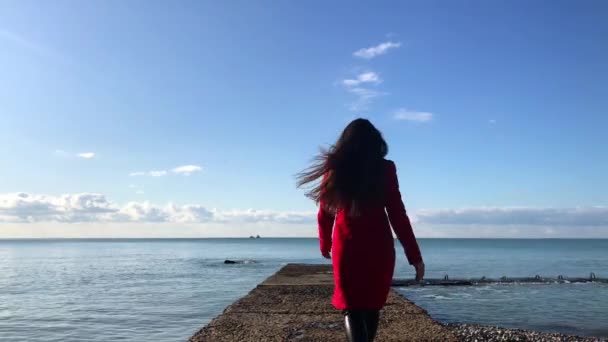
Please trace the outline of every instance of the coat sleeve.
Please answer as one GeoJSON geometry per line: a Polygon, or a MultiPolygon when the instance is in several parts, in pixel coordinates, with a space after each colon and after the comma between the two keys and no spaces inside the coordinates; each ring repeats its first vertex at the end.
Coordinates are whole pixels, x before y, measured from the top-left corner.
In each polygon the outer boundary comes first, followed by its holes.
{"type": "Polygon", "coordinates": [[[388,178],[386,210],[392,227],[398,239],[404,248],[409,264],[413,265],[422,261],[421,253],[412,228],[411,223],[405,209],[400,193],[395,163],[389,160],[388,167],[388,178]]]}
{"type": "Polygon", "coordinates": [[[327,212],[323,207],[323,203],[321,203],[317,217],[318,219],[318,231],[319,235],[320,249],[322,253],[326,253],[330,252],[332,244],[332,233],[335,216],[332,214],[327,212]]]}
{"type": "MultiPolygon", "coordinates": [[[[319,209],[317,217],[318,223],[318,230],[320,246],[321,253],[329,253],[331,249],[332,243],[332,233],[335,217],[334,213],[330,213],[324,209],[325,204],[322,198],[319,204],[319,209]]],[[[324,176],[323,181],[325,180],[326,176],[324,176]]]]}

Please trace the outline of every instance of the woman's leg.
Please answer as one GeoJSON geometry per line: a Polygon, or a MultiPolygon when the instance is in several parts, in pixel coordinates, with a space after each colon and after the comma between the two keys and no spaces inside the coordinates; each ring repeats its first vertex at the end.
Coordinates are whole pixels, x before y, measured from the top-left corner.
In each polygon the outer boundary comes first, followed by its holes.
{"type": "Polygon", "coordinates": [[[379,320],[379,311],[366,311],[365,314],[365,319],[368,336],[368,340],[369,342],[373,342],[374,339],[377,331],[379,320]]]}
{"type": "Polygon", "coordinates": [[[345,328],[348,342],[369,342],[368,332],[366,326],[366,319],[364,311],[352,310],[346,310],[343,312],[345,319],[345,328]]]}

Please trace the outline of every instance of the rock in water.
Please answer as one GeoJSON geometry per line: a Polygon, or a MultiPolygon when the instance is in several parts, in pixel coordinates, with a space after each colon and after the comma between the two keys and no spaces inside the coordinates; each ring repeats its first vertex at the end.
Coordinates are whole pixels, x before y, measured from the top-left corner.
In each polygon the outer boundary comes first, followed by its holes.
{"type": "Polygon", "coordinates": [[[224,262],[224,264],[253,264],[257,262],[254,260],[234,260],[226,259],[224,262]]]}

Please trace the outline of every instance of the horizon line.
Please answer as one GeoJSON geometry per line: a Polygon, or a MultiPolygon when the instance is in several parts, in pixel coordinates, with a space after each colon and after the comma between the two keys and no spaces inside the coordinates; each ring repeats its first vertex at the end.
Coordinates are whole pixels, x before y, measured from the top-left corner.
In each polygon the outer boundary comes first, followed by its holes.
{"type": "MultiPolygon", "coordinates": [[[[224,239],[244,239],[248,240],[271,239],[318,239],[318,237],[300,237],[274,236],[260,237],[258,238],[246,236],[231,237],[227,236],[228,237],[0,237],[0,241],[31,240],[201,240],[224,239]]],[[[416,240],[437,240],[441,239],[446,240],[607,240],[608,237],[420,237],[416,240]]],[[[398,240],[396,237],[394,240],[398,240]]]]}

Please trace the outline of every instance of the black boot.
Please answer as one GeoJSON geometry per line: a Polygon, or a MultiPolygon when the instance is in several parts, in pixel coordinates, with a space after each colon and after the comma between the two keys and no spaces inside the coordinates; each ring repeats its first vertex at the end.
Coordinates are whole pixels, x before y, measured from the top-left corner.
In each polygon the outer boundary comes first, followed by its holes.
{"type": "Polygon", "coordinates": [[[348,342],[370,342],[366,325],[366,316],[363,311],[353,310],[344,310],[345,324],[345,328],[348,342]]]}
{"type": "Polygon", "coordinates": [[[365,314],[365,319],[368,336],[368,340],[369,342],[373,342],[374,339],[377,331],[379,320],[379,311],[366,311],[365,314]]]}

